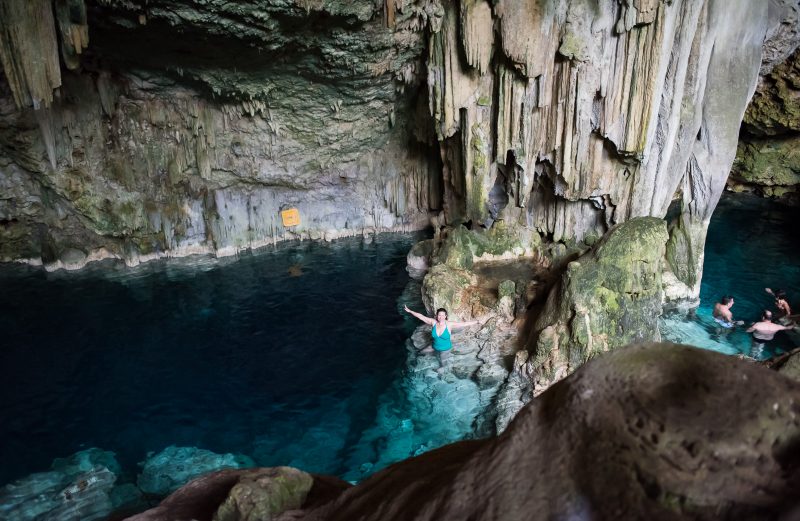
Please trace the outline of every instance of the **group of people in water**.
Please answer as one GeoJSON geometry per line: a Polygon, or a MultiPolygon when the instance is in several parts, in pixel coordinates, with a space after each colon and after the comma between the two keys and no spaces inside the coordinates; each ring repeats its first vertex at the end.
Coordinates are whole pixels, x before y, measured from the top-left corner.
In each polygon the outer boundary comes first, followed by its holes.
{"type": "MultiPolygon", "coordinates": [[[[774,291],[770,288],[765,288],[766,292],[774,298],[775,311],[763,310],[760,319],[745,330],[752,335],[754,351],[759,352],[764,348],[765,344],[773,339],[776,333],[787,330],[800,329],[798,322],[800,314],[793,314],[785,292],[781,290],[774,291]]],[[[480,323],[476,320],[465,322],[448,322],[448,312],[443,308],[438,309],[434,318],[427,317],[404,306],[404,311],[432,327],[431,333],[432,345],[426,351],[438,353],[440,360],[440,364],[442,368],[447,364],[452,347],[451,334],[452,328],[468,327],[480,323]]],[[[712,315],[714,320],[721,328],[725,330],[744,325],[744,321],[734,319],[731,309],[735,301],[733,296],[724,296],[715,304],[712,315]]]]}
{"type": "MultiPolygon", "coordinates": [[[[766,292],[774,298],[775,311],[764,309],[759,320],[745,330],[752,335],[754,350],[759,352],[764,349],[765,344],[773,339],[776,333],[787,330],[798,329],[797,321],[800,315],[793,315],[785,290],[774,291],[770,288],[765,288],[766,292]]],[[[734,304],[734,298],[730,296],[724,296],[715,304],[713,312],[713,319],[721,328],[728,329],[743,325],[744,321],[735,321],[731,309],[734,304]]]]}

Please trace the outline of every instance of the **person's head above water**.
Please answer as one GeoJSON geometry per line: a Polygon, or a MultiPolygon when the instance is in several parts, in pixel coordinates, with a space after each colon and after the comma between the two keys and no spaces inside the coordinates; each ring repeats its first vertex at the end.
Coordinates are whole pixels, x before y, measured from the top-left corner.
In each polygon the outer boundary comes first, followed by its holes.
{"type": "Polygon", "coordinates": [[[765,309],[762,313],[761,320],[764,321],[771,321],[773,316],[771,311],[765,309]]]}
{"type": "Polygon", "coordinates": [[[723,305],[728,306],[732,306],[734,301],[734,297],[729,295],[728,296],[724,296],[720,299],[720,303],[723,305]]]}
{"type": "Polygon", "coordinates": [[[436,320],[440,322],[447,320],[448,316],[447,310],[444,308],[438,308],[436,312],[436,320]]]}
{"type": "Polygon", "coordinates": [[[785,300],[787,299],[787,295],[785,291],[781,289],[775,292],[774,295],[777,300],[785,300]]]}

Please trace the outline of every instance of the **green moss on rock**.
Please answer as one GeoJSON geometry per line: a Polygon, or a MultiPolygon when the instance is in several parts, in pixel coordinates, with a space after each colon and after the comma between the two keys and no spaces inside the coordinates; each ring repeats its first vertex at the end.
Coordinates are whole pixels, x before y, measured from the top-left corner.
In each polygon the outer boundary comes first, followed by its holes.
{"type": "Polygon", "coordinates": [[[311,475],[302,471],[288,467],[277,467],[275,468],[257,469],[242,477],[239,481],[231,490],[227,498],[219,508],[213,517],[213,521],[266,521],[272,519],[286,511],[301,508],[313,484],[313,479],[311,475]]]}
{"type": "Polygon", "coordinates": [[[568,265],[561,281],[551,293],[535,328],[540,333],[534,354],[536,377],[544,385],[551,383],[553,379],[570,373],[595,354],[632,343],[659,339],[657,319],[661,312],[662,293],[661,272],[668,235],[665,221],[651,217],[632,219],[612,229],[590,252],[568,265]]]}
{"type": "Polygon", "coordinates": [[[541,245],[541,238],[535,231],[522,227],[510,227],[503,221],[497,221],[491,229],[484,231],[472,231],[463,226],[459,226],[448,231],[447,236],[435,255],[438,262],[456,269],[471,269],[474,262],[484,256],[500,257],[505,256],[518,256],[537,252],[541,245]]]}
{"type": "Polygon", "coordinates": [[[736,181],[749,184],[773,187],[793,187],[800,184],[800,137],[793,136],[788,138],[771,140],[745,141],[740,142],[731,177],[736,181]]]}
{"type": "Polygon", "coordinates": [[[757,136],[768,136],[800,131],[800,97],[797,92],[800,88],[800,49],[785,62],[776,67],[771,73],[763,78],[761,83],[745,113],[743,121],[743,127],[747,133],[757,136]]]}

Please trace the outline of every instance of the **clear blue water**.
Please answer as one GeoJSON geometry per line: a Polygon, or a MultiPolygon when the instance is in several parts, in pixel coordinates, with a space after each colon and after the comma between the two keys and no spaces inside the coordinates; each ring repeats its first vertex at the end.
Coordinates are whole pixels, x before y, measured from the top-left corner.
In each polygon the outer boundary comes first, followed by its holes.
{"type": "MultiPolygon", "coordinates": [[[[420,235],[385,235],[371,242],[350,238],[332,243],[287,243],[264,252],[219,260],[200,258],[149,263],[133,270],[103,264],[75,273],[48,273],[28,267],[0,266],[0,418],[0,484],[49,468],[52,460],[89,447],[115,451],[122,466],[132,472],[148,453],[171,445],[200,447],[220,453],[245,453],[262,465],[288,464],[312,471],[343,476],[352,471],[353,454],[375,453],[362,447],[364,431],[374,428],[379,400],[402,375],[406,359],[405,342],[417,324],[401,317],[398,299],[410,281],[404,269],[406,253],[420,235]]],[[[418,291],[406,292],[405,301],[420,308],[418,291]]]]}
{"type": "Polygon", "coordinates": [[[774,300],[763,288],[785,289],[794,313],[800,312],[800,235],[796,232],[800,220],[800,208],[786,205],[745,194],[724,194],[711,219],[705,251],[704,272],[701,287],[701,303],[694,316],[667,315],[662,322],[662,331],[667,339],[690,344],[729,354],[741,354],[761,359],[793,349],[798,339],[781,332],[761,351],[753,350],[750,336],[743,330],[758,318],[763,309],[774,310],[774,300]],[[732,331],[722,331],[711,318],[714,305],[724,295],[734,295],[735,303],[731,310],[736,320],[745,320],[745,326],[732,331]]]}
{"type": "MultiPolygon", "coordinates": [[[[48,273],[28,267],[0,266],[0,484],[49,468],[52,460],[92,446],[114,451],[131,479],[148,453],[173,445],[249,455],[260,465],[288,465],[356,480],[405,457],[473,435],[475,422],[491,399],[469,379],[440,380],[434,359],[409,357],[405,342],[418,323],[399,313],[404,303],[421,310],[418,285],[409,280],[404,268],[406,252],[420,236],[387,234],[370,243],[353,238],[332,243],[294,243],[237,258],[217,260],[201,258],[155,262],[133,269],[103,264],[75,273],[48,273]]],[[[670,315],[661,322],[666,338],[724,352],[751,354],[749,337],[739,330],[720,336],[710,317],[714,301],[724,293],[736,296],[735,317],[750,321],[773,302],[762,288],[786,288],[793,306],[800,307],[800,249],[794,229],[800,210],[748,196],[725,196],[711,221],[700,307],[692,317],[670,315]]],[[[791,341],[780,334],[764,356],[792,347],[791,341]]]]}

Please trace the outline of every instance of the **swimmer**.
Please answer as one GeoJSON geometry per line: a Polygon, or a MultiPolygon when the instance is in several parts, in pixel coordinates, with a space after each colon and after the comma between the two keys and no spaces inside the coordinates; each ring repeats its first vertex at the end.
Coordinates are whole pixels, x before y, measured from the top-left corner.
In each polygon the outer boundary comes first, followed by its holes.
{"type": "Polygon", "coordinates": [[[731,296],[723,296],[717,304],[716,302],[713,312],[713,320],[726,329],[731,329],[735,326],[744,324],[744,321],[734,321],[732,313],[730,309],[734,304],[734,298],[731,296]]]}
{"type": "Polygon", "coordinates": [[[770,288],[765,288],[766,292],[775,298],[775,305],[777,309],[776,318],[780,320],[791,317],[792,313],[791,308],[788,302],[786,292],[780,289],[775,292],[770,288]]]}
{"type": "Polygon", "coordinates": [[[773,323],[772,320],[773,316],[771,311],[764,309],[760,321],[755,323],[746,330],[748,333],[752,333],[753,345],[754,351],[760,354],[767,342],[772,340],[777,332],[787,330],[795,329],[799,326],[785,326],[773,323]]]}
{"type": "Polygon", "coordinates": [[[479,324],[479,321],[457,322],[448,322],[448,312],[443,308],[439,308],[436,313],[436,318],[430,318],[414,311],[404,306],[405,311],[423,322],[432,326],[432,346],[439,356],[440,365],[440,369],[444,367],[446,362],[449,361],[450,351],[453,347],[451,339],[451,328],[466,327],[479,324]]]}

